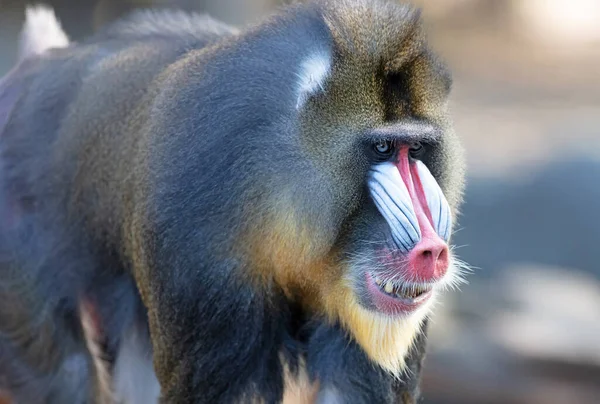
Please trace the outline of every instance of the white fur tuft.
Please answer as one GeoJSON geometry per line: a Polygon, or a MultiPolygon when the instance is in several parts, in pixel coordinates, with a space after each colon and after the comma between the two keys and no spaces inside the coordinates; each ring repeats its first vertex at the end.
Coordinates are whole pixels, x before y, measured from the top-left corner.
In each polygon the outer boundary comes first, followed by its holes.
{"type": "Polygon", "coordinates": [[[67,47],[69,44],[69,40],[66,34],[63,30],[59,21],[58,21],[52,8],[44,5],[28,6],[25,11],[26,17],[25,22],[22,30],[20,40],[19,59],[22,60],[33,56],[37,56],[42,54],[49,49],[67,47]]]}
{"type": "Polygon", "coordinates": [[[299,79],[298,88],[297,109],[301,108],[307,99],[310,96],[320,90],[324,92],[324,83],[330,73],[331,67],[331,59],[329,55],[321,54],[315,54],[306,59],[301,65],[301,69],[297,75],[299,79]]]}

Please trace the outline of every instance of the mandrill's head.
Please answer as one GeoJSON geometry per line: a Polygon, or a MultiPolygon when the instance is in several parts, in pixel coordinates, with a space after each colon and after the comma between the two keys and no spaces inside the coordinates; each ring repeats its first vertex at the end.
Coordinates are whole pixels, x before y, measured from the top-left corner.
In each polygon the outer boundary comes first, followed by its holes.
{"type": "MultiPolygon", "coordinates": [[[[279,34],[287,49],[302,41],[295,53],[290,82],[277,85],[290,88],[290,98],[280,98],[276,110],[284,114],[272,124],[279,129],[268,140],[275,146],[270,155],[271,166],[282,169],[265,174],[265,184],[269,184],[269,216],[262,215],[263,225],[253,231],[255,266],[281,286],[289,297],[300,302],[308,309],[344,326],[373,360],[392,373],[401,373],[407,351],[439,292],[460,280],[459,265],[449,245],[463,189],[464,164],[462,150],[451,128],[447,113],[447,100],[451,86],[450,74],[428,48],[422,32],[419,15],[412,8],[392,2],[369,0],[322,1],[293,9],[294,19],[285,14],[271,21],[271,32],[279,34]]],[[[269,37],[269,30],[262,28],[253,35],[269,37]]]]}

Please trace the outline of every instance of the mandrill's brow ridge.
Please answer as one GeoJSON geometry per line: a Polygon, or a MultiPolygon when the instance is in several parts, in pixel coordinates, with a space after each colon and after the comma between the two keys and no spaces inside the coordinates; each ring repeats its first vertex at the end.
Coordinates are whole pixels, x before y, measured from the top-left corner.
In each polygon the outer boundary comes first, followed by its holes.
{"type": "Polygon", "coordinates": [[[438,142],[443,134],[443,130],[438,126],[427,121],[417,120],[405,120],[398,122],[372,128],[366,131],[363,136],[368,140],[390,139],[394,139],[404,143],[416,142],[417,141],[431,143],[438,142]]]}

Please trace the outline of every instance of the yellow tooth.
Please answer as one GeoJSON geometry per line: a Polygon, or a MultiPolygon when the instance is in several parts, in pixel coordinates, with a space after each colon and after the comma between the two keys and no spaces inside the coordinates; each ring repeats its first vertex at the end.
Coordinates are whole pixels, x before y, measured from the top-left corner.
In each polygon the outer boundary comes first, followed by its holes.
{"type": "Polygon", "coordinates": [[[376,277],[375,280],[376,284],[380,286],[381,286],[382,282],[382,280],[378,277],[376,277]]]}
{"type": "Polygon", "coordinates": [[[385,286],[385,289],[384,289],[386,293],[392,293],[393,289],[393,286],[391,282],[387,282],[385,286]]]}

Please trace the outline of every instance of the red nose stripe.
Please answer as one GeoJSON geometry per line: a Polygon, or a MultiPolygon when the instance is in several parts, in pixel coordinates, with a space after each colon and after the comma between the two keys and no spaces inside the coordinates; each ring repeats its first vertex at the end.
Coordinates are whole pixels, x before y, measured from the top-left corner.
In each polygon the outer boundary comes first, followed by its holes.
{"type": "Polygon", "coordinates": [[[435,234],[432,224],[432,218],[418,173],[418,170],[416,164],[410,162],[408,154],[408,147],[403,147],[399,153],[398,160],[396,164],[410,195],[413,206],[423,238],[427,233],[432,232],[435,234]]]}

